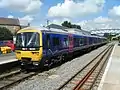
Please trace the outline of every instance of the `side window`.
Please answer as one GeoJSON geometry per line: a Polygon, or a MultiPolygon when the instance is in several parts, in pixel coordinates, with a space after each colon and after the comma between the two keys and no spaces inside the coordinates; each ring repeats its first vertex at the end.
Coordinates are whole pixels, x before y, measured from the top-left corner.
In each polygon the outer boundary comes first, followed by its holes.
{"type": "Polygon", "coordinates": [[[74,47],[76,47],[76,38],[74,36],[74,47]]]}
{"type": "Polygon", "coordinates": [[[47,42],[46,45],[47,43],[47,48],[50,48],[50,35],[47,35],[47,42]]]}
{"type": "Polygon", "coordinates": [[[79,47],[79,38],[75,39],[77,40],[77,47],[79,47]]]}
{"type": "Polygon", "coordinates": [[[80,38],[80,46],[83,46],[84,44],[84,38],[80,38]]]}
{"type": "Polygon", "coordinates": [[[58,46],[60,44],[59,37],[53,37],[53,44],[54,46],[58,46]]]}
{"type": "Polygon", "coordinates": [[[84,40],[84,45],[87,45],[87,37],[85,37],[84,40]]]}
{"type": "Polygon", "coordinates": [[[48,45],[46,45],[47,41],[45,38],[45,34],[43,33],[42,37],[43,45],[43,49],[46,49],[44,48],[48,45]]]}
{"type": "Polygon", "coordinates": [[[79,38],[76,38],[75,36],[74,41],[74,47],[79,47],[79,38]]]}
{"type": "Polygon", "coordinates": [[[66,38],[64,38],[63,43],[63,47],[68,47],[68,39],[66,38]]]}

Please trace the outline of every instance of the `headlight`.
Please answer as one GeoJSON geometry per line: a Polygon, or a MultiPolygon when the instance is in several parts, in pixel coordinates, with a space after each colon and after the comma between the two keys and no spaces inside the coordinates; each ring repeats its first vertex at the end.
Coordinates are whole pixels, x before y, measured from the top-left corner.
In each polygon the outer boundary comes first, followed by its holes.
{"type": "Polygon", "coordinates": [[[34,48],[29,48],[29,50],[37,50],[34,48]]]}
{"type": "Polygon", "coordinates": [[[22,50],[27,50],[27,48],[22,48],[22,50]]]}

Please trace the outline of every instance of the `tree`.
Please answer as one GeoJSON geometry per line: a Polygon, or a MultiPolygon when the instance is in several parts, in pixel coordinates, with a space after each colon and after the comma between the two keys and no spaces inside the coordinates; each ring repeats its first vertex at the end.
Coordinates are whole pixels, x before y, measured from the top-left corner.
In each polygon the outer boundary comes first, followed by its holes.
{"type": "Polygon", "coordinates": [[[0,27],[0,40],[12,40],[13,38],[13,33],[12,35],[11,31],[8,31],[10,30],[5,27],[0,27]]]}
{"type": "Polygon", "coordinates": [[[72,24],[72,28],[82,29],[81,28],[81,26],[79,25],[72,24]]]}
{"type": "Polygon", "coordinates": [[[62,23],[62,27],[63,26],[70,28],[74,28],[81,29],[81,26],[80,25],[72,24],[70,23],[72,22],[65,21],[62,23]]]}
{"type": "Polygon", "coordinates": [[[72,27],[71,23],[67,21],[65,21],[62,23],[62,27],[63,26],[70,28],[72,27]]]}

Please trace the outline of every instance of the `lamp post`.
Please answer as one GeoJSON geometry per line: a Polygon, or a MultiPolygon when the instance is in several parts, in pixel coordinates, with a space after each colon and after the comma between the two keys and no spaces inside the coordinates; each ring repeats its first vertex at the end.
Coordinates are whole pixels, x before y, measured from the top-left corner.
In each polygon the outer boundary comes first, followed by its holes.
{"type": "Polygon", "coordinates": [[[49,24],[50,20],[47,19],[47,27],[49,24]]]}

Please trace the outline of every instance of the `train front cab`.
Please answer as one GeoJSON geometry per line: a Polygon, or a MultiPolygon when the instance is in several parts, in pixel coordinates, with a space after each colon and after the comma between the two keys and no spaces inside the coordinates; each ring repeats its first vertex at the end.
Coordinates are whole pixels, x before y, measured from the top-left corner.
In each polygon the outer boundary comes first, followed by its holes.
{"type": "Polygon", "coordinates": [[[15,53],[16,51],[16,58],[20,61],[21,65],[21,67],[22,69],[27,68],[32,68],[30,69],[34,68],[38,68],[39,66],[40,61],[42,58],[43,47],[42,46],[42,33],[39,29],[39,31],[35,30],[21,30],[17,33],[16,42],[16,48],[15,53]]]}

